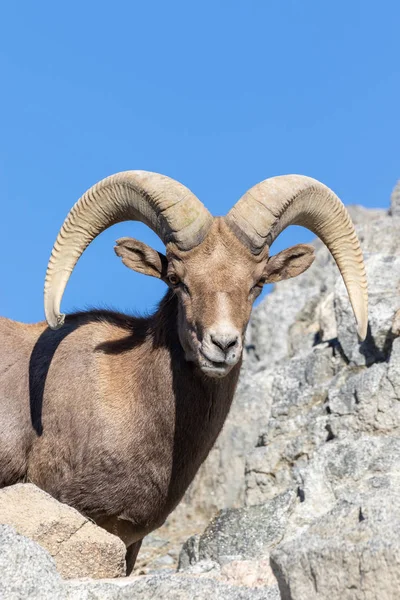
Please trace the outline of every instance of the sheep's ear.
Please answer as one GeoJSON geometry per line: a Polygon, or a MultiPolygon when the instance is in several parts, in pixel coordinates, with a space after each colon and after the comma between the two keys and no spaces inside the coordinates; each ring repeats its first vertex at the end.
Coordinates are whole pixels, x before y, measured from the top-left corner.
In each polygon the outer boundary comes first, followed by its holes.
{"type": "Polygon", "coordinates": [[[269,259],[263,273],[263,277],[266,283],[272,283],[294,277],[302,273],[310,267],[314,260],[315,256],[314,247],[306,244],[299,244],[283,251],[269,259]]]}
{"type": "Polygon", "coordinates": [[[133,238],[124,237],[117,240],[116,245],[114,249],[117,255],[121,258],[124,265],[133,270],[141,273],[165,280],[166,278],[168,264],[167,259],[163,254],[153,249],[147,245],[133,238]]]}

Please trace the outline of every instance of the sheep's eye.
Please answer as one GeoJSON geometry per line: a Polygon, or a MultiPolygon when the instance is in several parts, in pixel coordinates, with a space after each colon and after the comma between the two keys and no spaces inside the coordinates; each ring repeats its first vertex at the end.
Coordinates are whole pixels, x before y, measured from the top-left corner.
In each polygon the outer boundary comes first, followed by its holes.
{"type": "Polygon", "coordinates": [[[175,274],[171,274],[168,278],[169,282],[174,286],[178,285],[180,282],[180,281],[179,277],[175,274]]]}

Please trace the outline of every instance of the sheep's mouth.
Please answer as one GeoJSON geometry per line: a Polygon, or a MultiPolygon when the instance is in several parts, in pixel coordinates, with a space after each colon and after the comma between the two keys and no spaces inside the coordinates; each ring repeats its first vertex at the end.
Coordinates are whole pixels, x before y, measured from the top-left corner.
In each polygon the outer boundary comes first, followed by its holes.
{"type": "Polygon", "coordinates": [[[203,373],[211,377],[223,377],[228,374],[231,369],[233,365],[228,363],[224,361],[214,361],[209,358],[200,350],[199,352],[200,356],[199,365],[203,373]]]}

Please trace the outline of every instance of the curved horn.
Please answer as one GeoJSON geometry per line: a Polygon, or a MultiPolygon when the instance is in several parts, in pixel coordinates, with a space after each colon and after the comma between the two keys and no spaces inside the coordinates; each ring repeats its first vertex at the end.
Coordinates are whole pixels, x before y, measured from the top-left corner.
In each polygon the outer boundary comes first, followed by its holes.
{"type": "Polygon", "coordinates": [[[168,177],[155,173],[143,171],[126,171],[107,177],[89,189],[75,204],[65,219],[54,245],[47,269],[44,294],[46,320],[52,329],[57,329],[63,324],[65,316],[60,313],[61,299],[72,270],[85,249],[97,235],[112,225],[122,221],[131,220],[141,221],[150,227],[161,239],[164,243],[174,242],[180,250],[188,250],[199,244],[206,236],[213,219],[210,213],[190,190],[180,183],[168,177]]]}
{"type": "Polygon", "coordinates": [[[361,248],[349,214],[342,202],[330,189],[315,179],[298,175],[287,175],[270,178],[254,186],[242,196],[225,218],[228,224],[240,240],[249,247],[253,254],[259,254],[266,245],[270,246],[279,234],[290,225],[301,225],[315,233],[326,245],[335,259],[346,286],[358,326],[358,333],[361,340],[365,340],[368,323],[368,300],[366,275],[361,248]]]}

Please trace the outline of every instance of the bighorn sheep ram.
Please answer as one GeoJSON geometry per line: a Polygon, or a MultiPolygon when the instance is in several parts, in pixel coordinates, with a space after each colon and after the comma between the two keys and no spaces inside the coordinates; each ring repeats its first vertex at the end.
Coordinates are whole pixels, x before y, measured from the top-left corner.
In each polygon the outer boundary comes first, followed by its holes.
{"type": "Polygon", "coordinates": [[[347,288],[362,340],[367,334],[367,286],[362,254],[354,228],[345,207],[330,189],[314,179],[296,175],[272,177],[251,188],[224,217],[214,218],[188,188],[166,176],[142,171],[127,171],[106,178],[89,189],[71,209],[57,237],[48,266],[45,284],[45,310],[47,322],[29,325],[0,319],[0,380],[0,487],[28,479],[61,501],[71,505],[123,539],[127,547],[127,571],[131,571],[143,537],[161,525],[180,500],[218,436],[231,405],[241,365],[243,340],[251,309],[264,284],[296,276],[311,266],[315,255],[312,246],[301,244],[269,257],[269,248],[277,236],[290,224],[299,224],[311,230],[325,243],[335,259],[347,288]],[[147,318],[136,318],[113,312],[95,310],[63,316],[60,312],[61,297],[76,262],[93,239],[112,224],[128,220],[142,221],[157,233],[166,246],[166,256],[132,238],[119,239],[114,250],[128,268],[163,280],[170,287],[154,315],[147,318]]]}

